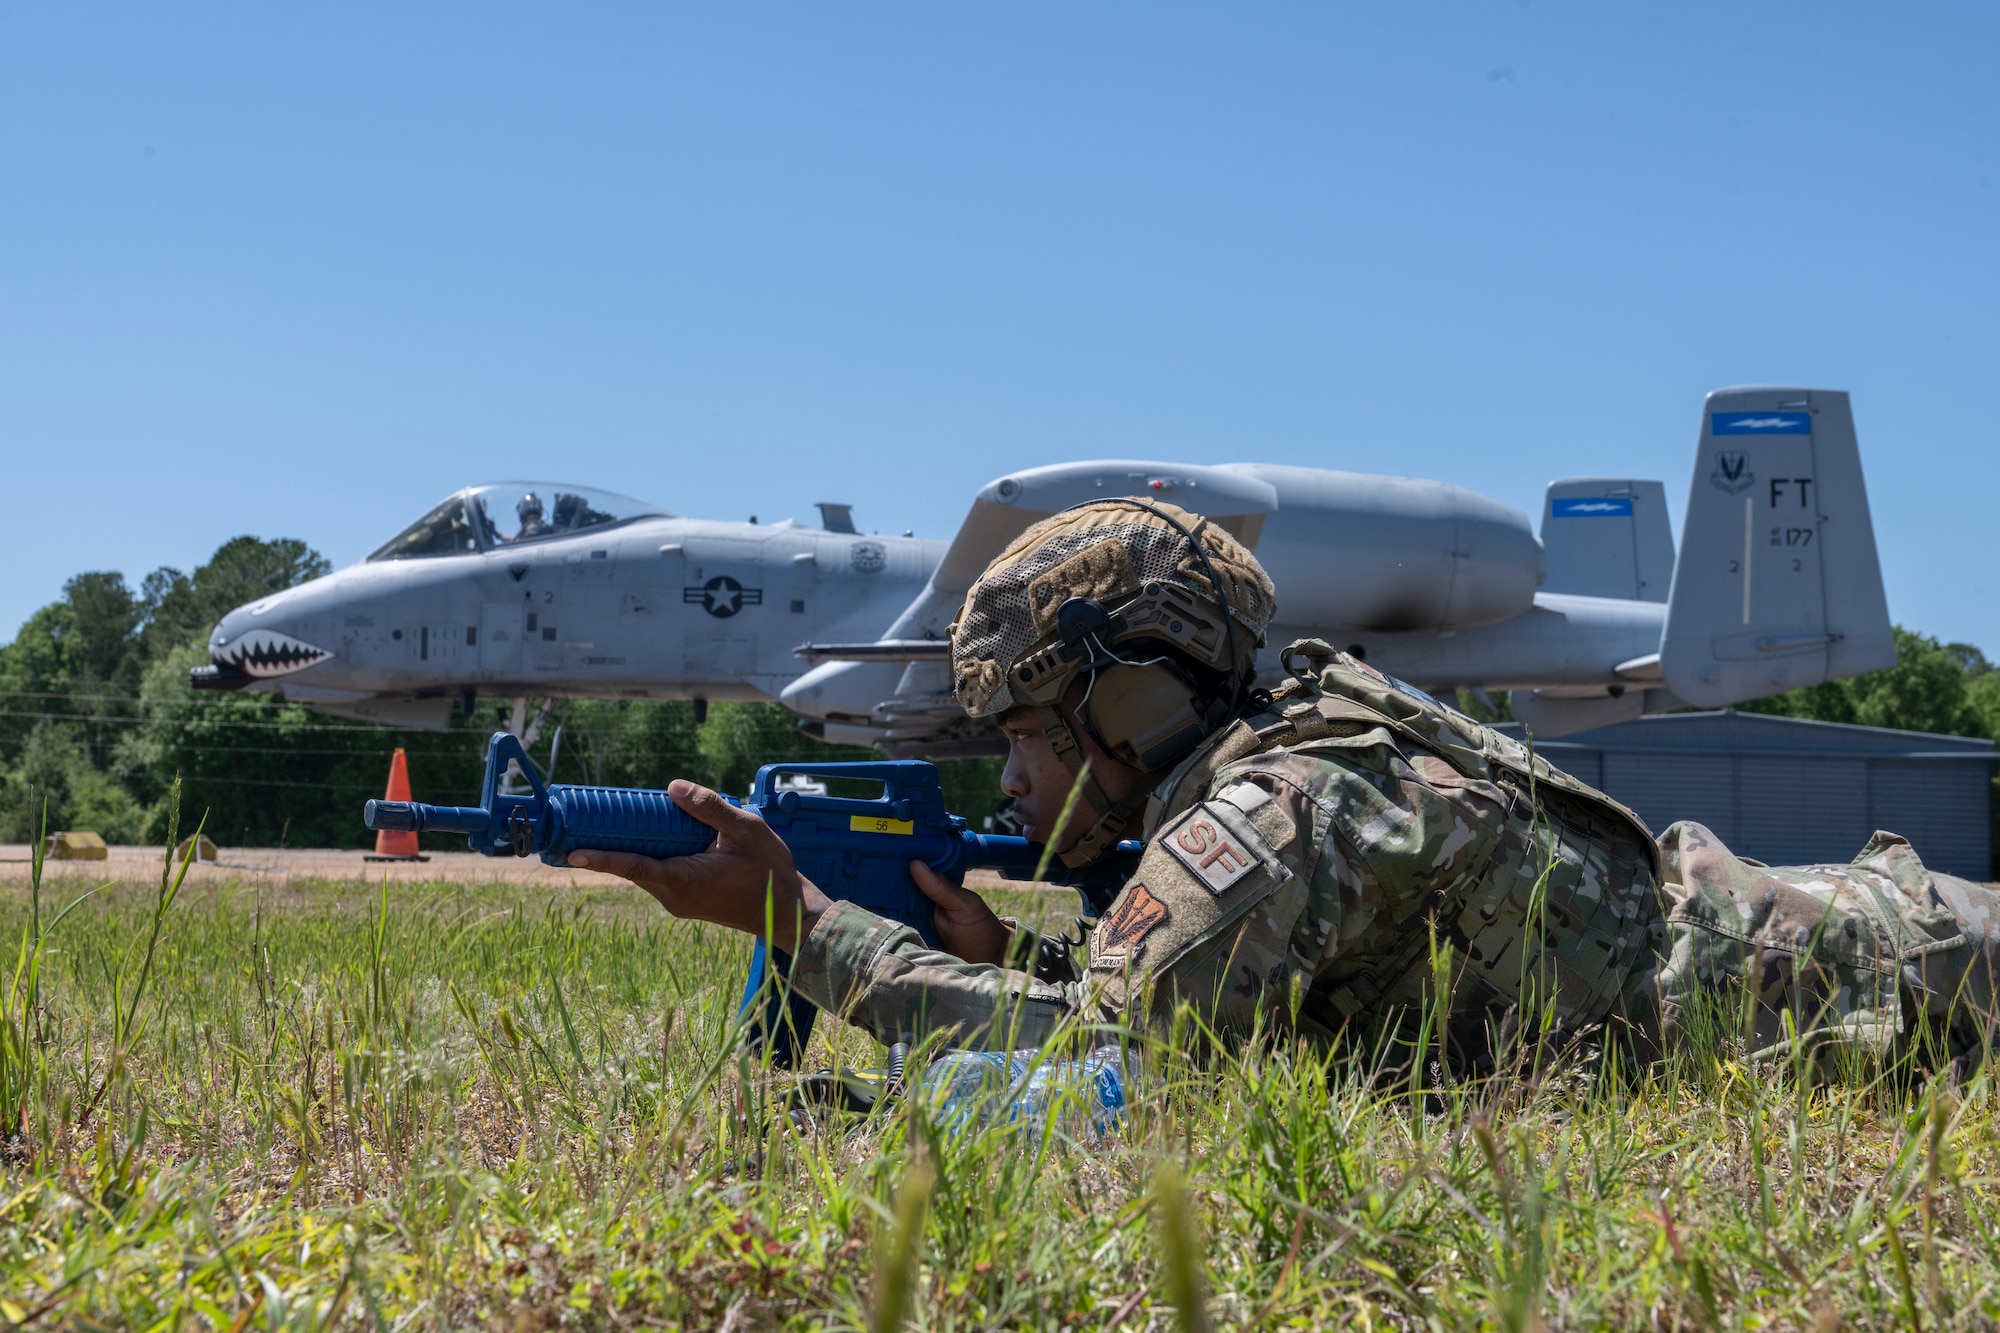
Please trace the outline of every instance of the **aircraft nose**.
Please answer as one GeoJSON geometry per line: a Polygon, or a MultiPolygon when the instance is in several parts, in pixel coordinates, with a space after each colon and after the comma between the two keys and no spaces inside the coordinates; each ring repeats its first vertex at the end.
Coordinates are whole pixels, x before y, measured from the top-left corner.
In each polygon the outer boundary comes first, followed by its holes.
{"type": "Polygon", "coordinates": [[[191,669],[189,682],[196,690],[238,690],[257,680],[286,676],[332,658],[334,652],[270,626],[258,625],[243,608],[226,615],[210,636],[211,665],[191,669]]]}

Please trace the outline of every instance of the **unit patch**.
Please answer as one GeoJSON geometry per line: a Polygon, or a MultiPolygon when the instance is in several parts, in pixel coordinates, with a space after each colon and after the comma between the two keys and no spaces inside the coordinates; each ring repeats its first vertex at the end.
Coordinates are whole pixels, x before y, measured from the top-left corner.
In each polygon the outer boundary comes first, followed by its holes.
{"type": "Polygon", "coordinates": [[[1169,908],[1142,883],[1135,881],[1127,886],[1114,912],[1099,926],[1096,941],[1097,947],[1104,950],[1124,950],[1135,946],[1149,933],[1169,917],[1169,908]]]}
{"type": "Polygon", "coordinates": [[[1741,451],[1722,451],[1717,454],[1715,467],[1710,476],[1711,484],[1728,494],[1741,494],[1755,484],[1757,474],[1748,468],[1748,455],[1741,451]]]}
{"type": "Polygon", "coordinates": [[[1168,850],[1202,881],[1211,893],[1220,894],[1256,867],[1258,861],[1226,827],[1219,813],[1205,802],[1195,808],[1177,830],[1163,840],[1168,850]]]}

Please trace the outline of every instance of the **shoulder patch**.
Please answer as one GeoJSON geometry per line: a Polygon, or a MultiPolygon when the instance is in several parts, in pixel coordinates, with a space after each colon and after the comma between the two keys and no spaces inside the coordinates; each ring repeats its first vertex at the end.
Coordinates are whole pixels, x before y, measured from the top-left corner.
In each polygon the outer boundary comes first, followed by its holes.
{"type": "Polygon", "coordinates": [[[1135,880],[1126,887],[1111,915],[1098,927],[1102,948],[1108,950],[1125,950],[1135,946],[1170,916],[1169,907],[1142,883],[1135,880]]]}
{"type": "Polygon", "coordinates": [[[1266,789],[1253,782],[1236,781],[1218,793],[1216,799],[1227,802],[1246,815],[1253,815],[1262,807],[1272,801],[1272,796],[1266,789]]]}
{"type": "MultiPolygon", "coordinates": [[[[1090,939],[1092,977],[1104,969],[1130,965],[1148,977],[1161,975],[1189,952],[1233,929],[1242,918],[1296,877],[1273,850],[1254,822],[1228,801],[1201,802],[1154,834],[1145,847],[1135,874],[1090,939]]],[[[1259,814],[1281,810],[1282,799],[1260,807],[1259,814]]]]}
{"type": "Polygon", "coordinates": [[[1258,865],[1258,859],[1228,828],[1218,810],[1208,802],[1203,802],[1190,811],[1178,827],[1163,837],[1164,846],[1179,860],[1214,894],[1219,894],[1241,879],[1258,865]]]}
{"type": "Polygon", "coordinates": [[[1215,799],[1232,806],[1247,817],[1252,828],[1263,837],[1268,845],[1265,851],[1274,854],[1282,851],[1297,839],[1299,830],[1296,812],[1286,803],[1282,803],[1263,785],[1255,781],[1237,780],[1216,794],[1215,799]]]}
{"type": "Polygon", "coordinates": [[[1344,653],[1339,655],[1345,665],[1383,684],[1389,683],[1389,678],[1380,671],[1360,658],[1344,653]]]}

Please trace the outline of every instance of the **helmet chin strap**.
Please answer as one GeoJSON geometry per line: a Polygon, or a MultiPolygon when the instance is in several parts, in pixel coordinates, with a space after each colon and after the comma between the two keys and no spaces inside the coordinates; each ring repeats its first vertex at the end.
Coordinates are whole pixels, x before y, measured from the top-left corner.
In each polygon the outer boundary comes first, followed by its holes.
{"type": "Polygon", "coordinates": [[[1094,862],[1114,848],[1127,824],[1144,804],[1162,774],[1147,774],[1135,791],[1115,803],[1107,796],[1094,773],[1085,772],[1087,760],[1069,723],[1057,707],[1042,706],[1035,710],[1047,740],[1077,785],[1077,810],[1092,820],[1083,837],[1067,851],[1057,853],[1060,860],[1071,869],[1079,869],[1094,862]]]}

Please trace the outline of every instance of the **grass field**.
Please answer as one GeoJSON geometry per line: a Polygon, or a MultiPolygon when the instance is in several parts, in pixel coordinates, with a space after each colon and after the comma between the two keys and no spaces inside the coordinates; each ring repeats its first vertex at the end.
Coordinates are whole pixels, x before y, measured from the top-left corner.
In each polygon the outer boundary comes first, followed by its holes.
{"type": "MultiPolygon", "coordinates": [[[[0,1092],[9,1125],[0,1202],[0,1316],[32,1324],[81,1328],[806,1327],[1319,1327],[1471,1328],[1972,1327],[2000,1321],[2000,1128],[1988,1083],[1866,1081],[1809,1091],[1785,1069],[1746,1069],[1726,1044],[1635,1081],[1592,1076],[1581,1067],[1426,1091],[1272,1042],[1250,1042],[1201,1069],[1174,1041],[1144,1046],[1138,1104],[1107,1138],[1061,1117],[978,1130],[941,1124],[919,1098],[872,1117],[797,1119],[779,1108],[783,1081],[738,1061],[730,1031],[746,950],[740,938],[670,920],[636,892],[518,885],[204,882],[163,908],[160,886],[121,882],[50,922],[91,881],[69,878],[0,889],[0,939],[27,941],[7,969],[0,1092]]],[[[816,1038],[815,1063],[877,1064],[880,1048],[847,1029],[816,1038]]],[[[1004,905],[1030,918],[1066,920],[1066,895],[1023,892],[1004,905]]]]}

